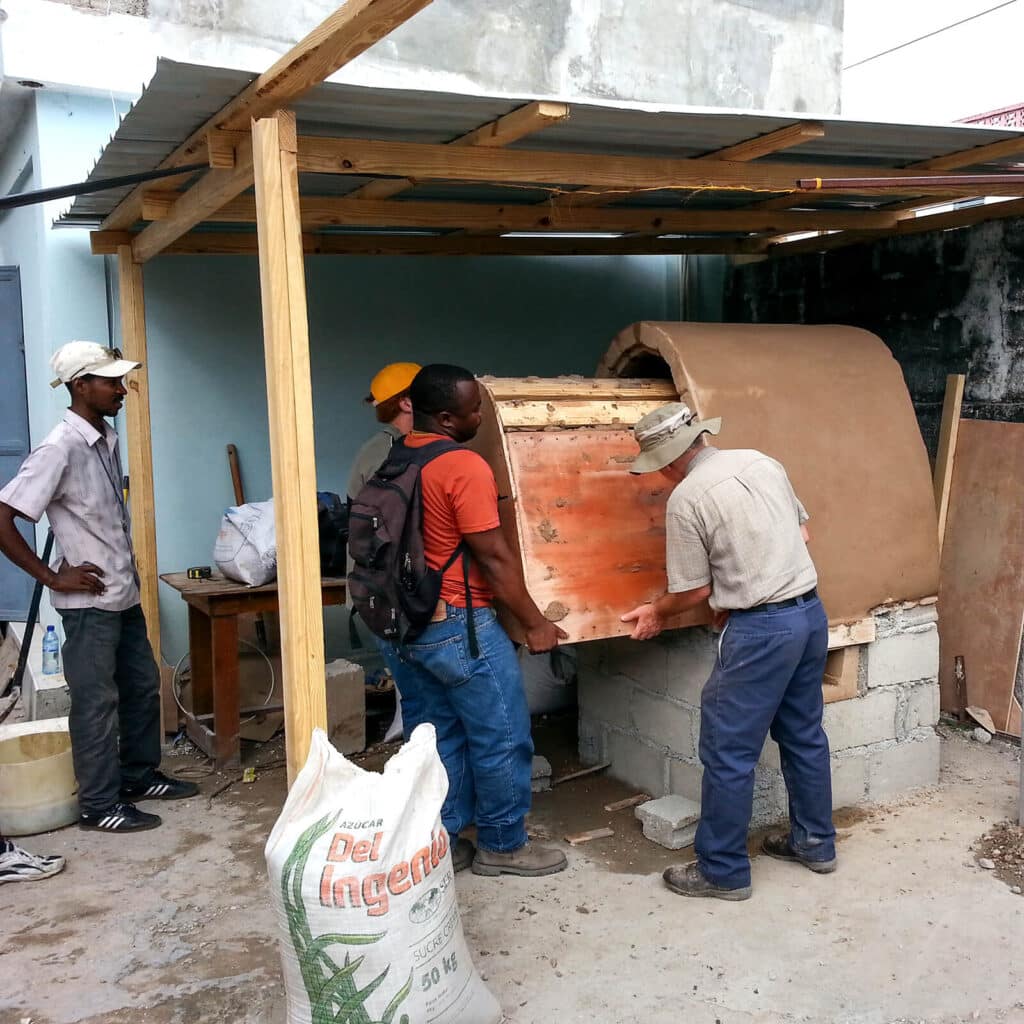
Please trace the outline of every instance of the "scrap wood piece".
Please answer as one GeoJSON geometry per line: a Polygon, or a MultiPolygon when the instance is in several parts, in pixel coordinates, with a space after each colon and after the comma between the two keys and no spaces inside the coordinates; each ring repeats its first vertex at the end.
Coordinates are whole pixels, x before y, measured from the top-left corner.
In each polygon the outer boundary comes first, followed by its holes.
{"type": "Polygon", "coordinates": [[[965,708],[966,714],[975,722],[990,734],[995,734],[997,730],[991,715],[987,710],[981,707],[972,705],[965,708]]]}
{"type": "Polygon", "coordinates": [[[938,541],[941,554],[946,528],[956,446],[961,415],[966,377],[961,374],[947,375],[941,421],[939,441],[933,481],[938,521],[938,541]]]}
{"type": "Polygon", "coordinates": [[[602,771],[610,766],[611,762],[604,762],[596,765],[584,768],[580,770],[565,774],[551,780],[551,786],[553,787],[566,782],[602,771]]]}
{"type": "Polygon", "coordinates": [[[613,812],[633,807],[651,800],[651,796],[646,793],[638,793],[632,796],[604,805],[605,812],[613,812]]]}
{"type": "Polygon", "coordinates": [[[615,834],[613,829],[606,827],[600,828],[565,836],[565,841],[574,847],[578,845],[598,839],[613,837],[615,834]]]}

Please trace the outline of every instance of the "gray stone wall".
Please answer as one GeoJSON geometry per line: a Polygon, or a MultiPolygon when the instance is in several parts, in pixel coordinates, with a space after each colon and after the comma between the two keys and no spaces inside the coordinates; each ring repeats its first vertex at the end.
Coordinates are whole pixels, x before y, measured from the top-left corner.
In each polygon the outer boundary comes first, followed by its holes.
{"type": "MultiPolygon", "coordinates": [[[[700,724],[700,694],[717,658],[717,639],[708,628],[692,628],[671,633],[642,644],[625,639],[580,644],[579,715],[580,754],[585,763],[611,762],[611,774],[657,797],[672,794],[700,801],[701,769],[697,755],[700,724]]],[[[937,615],[934,604],[889,606],[876,612],[876,642],[846,649],[845,658],[853,658],[854,696],[828,702],[823,720],[831,748],[834,806],[838,808],[887,798],[898,792],[938,782],[939,741],[934,728],[939,715],[937,615]]],[[[785,818],[788,810],[777,745],[768,739],[756,773],[753,824],[764,824],[785,818]]]]}
{"type": "Polygon", "coordinates": [[[1008,220],[952,231],[891,239],[817,255],[759,262],[735,268],[726,285],[725,320],[758,323],[847,324],[864,328],[881,336],[901,364],[927,446],[934,457],[947,373],[967,374],[963,417],[1016,422],[1024,421],[1024,220],[1008,220]]]}
{"type": "MultiPolygon", "coordinates": [[[[534,96],[586,97],[681,104],[832,113],[839,109],[843,0],[558,0],[513,0],[499,5],[487,0],[438,0],[360,61],[404,75],[403,85],[414,71],[417,85],[429,88],[534,96]]],[[[260,0],[110,0],[59,0],[100,14],[109,10],[282,44],[282,49],[298,40],[338,6],[338,0],[301,0],[287,5],[260,0]]]]}

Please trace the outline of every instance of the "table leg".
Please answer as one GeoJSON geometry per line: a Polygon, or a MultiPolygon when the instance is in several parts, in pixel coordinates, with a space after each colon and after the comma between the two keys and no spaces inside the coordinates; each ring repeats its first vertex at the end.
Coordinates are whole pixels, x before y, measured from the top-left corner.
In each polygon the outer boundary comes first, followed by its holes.
{"type": "Polygon", "coordinates": [[[240,706],[238,650],[238,621],[235,615],[212,617],[213,708],[214,718],[214,760],[217,769],[236,768],[240,765],[240,706]]]}
{"type": "Polygon", "coordinates": [[[189,644],[191,668],[191,708],[194,715],[208,714],[213,708],[213,671],[211,619],[205,613],[190,604],[188,608],[189,624],[189,644]]]}

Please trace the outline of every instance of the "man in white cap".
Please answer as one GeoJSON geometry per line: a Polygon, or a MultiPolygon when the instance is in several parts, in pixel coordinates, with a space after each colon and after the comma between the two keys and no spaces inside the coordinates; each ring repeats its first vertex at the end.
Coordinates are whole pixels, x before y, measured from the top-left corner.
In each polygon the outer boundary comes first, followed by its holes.
{"type": "Polygon", "coordinates": [[[72,341],[52,356],[53,387],[66,386],[72,402],[62,421],[28,457],[15,477],[0,492],[0,552],[52,591],[52,603],[62,617],[65,635],[64,668],[71,696],[69,723],[74,766],[79,788],[80,828],[117,833],[156,828],[162,819],[138,809],[133,801],[145,799],[177,799],[197,794],[197,786],[160,773],[159,674],[148,639],[142,609],[116,433],[105,420],[118,414],[127,393],[122,377],[142,364],[122,359],[120,352],[89,341],[72,341]],[[37,522],[45,512],[59,548],[52,568],[40,560],[15,527],[16,516],[37,522]]]}
{"type": "Polygon", "coordinates": [[[682,895],[742,901],[752,895],[746,842],[752,807],[755,768],[768,733],[777,742],[789,799],[790,831],[764,839],[763,849],[768,855],[803,865],[816,873],[832,872],[836,867],[828,741],[822,726],[822,684],[827,648],[827,618],[816,592],[817,574],[806,546],[808,517],[780,463],[755,450],[720,450],[706,443],[704,434],[719,434],[721,419],[698,421],[684,403],[673,403],[644,416],[633,429],[641,451],[630,471],[635,474],[658,472],[675,484],[666,509],[666,557],[668,592],[622,617],[635,625],[632,638],[644,641],[658,635],[675,616],[708,600],[722,631],[716,665],[702,692],[699,755],[703,767],[701,817],[695,841],[696,863],[668,868],[663,875],[668,888],[682,895]]]}

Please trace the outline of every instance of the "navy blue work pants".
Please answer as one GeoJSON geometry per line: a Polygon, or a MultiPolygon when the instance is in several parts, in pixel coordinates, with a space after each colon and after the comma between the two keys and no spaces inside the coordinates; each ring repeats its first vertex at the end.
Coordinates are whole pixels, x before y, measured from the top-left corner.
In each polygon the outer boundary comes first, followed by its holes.
{"type": "Polygon", "coordinates": [[[827,647],[827,619],[821,602],[815,597],[784,609],[733,612],[720,639],[717,663],[702,693],[699,754],[703,767],[701,816],[695,843],[699,866],[706,878],[723,887],[736,888],[750,885],[750,867],[746,844],[752,808],[756,765],[769,732],[778,745],[789,802],[791,846],[802,858],[825,861],[834,858],[829,744],[822,725],[823,703],[822,686],[827,647]]]}

